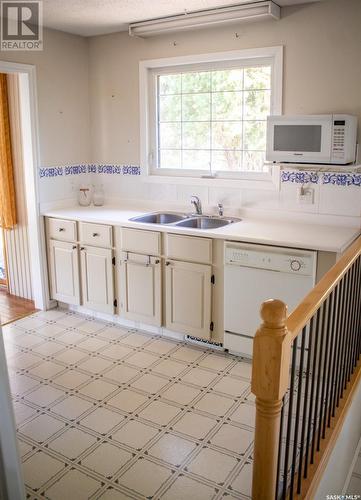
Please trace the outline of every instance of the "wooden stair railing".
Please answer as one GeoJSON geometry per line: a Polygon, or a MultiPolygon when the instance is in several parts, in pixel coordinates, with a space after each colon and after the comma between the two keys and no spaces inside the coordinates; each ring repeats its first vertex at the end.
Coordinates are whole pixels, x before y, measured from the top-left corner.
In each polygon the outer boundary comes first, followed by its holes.
{"type": "Polygon", "coordinates": [[[263,321],[254,338],[252,372],[252,391],[256,397],[256,415],[252,494],[253,500],[264,500],[304,498],[311,498],[316,489],[347,411],[354,390],[361,377],[361,235],[291,314],[287,318],[287,306],[279,300],[269,300],[262,304],[261,315],[263,321]]]}

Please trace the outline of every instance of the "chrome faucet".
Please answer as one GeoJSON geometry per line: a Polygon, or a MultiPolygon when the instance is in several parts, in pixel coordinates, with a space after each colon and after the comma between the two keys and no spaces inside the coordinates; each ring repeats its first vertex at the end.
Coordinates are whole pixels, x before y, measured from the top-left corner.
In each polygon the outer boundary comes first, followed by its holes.
{"type": "Polygon", "coordinates": [[[191,204],[193,204],[195,208],[197,215],[202,215],[202,206],[201,201],[198,196],[193,195],[192,197],[191,195],[191,204]]]}
{"type": "Polygon", "coordinates": [[[222,203],[218,203],[218,213],[219,217],[223,217],[224,213],[223,203],[222,205],[222,203]]]}

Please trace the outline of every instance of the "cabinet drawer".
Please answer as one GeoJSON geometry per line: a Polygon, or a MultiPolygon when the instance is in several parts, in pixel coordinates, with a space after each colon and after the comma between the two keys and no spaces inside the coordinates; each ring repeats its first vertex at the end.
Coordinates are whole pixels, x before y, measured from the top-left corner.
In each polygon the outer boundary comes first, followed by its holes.
{"type": "Polygon", "coordinates": [[[166,239],[166,256],[170,258],[202,263],[212,263],[212,240],[207,238],[192,237],[173,234],[167,234],[166,239]]]}
{"type": "Polygon", "coordinates": [[[160,238],[161,236],[159,232],[143,230],[130,229],[126,228],[122,228],[121,237],[121,242],[122,250],[149,255],[160,255],[160,251],[161,247],[160,245],[161,241],[160,238]]]}
{"type": "Polygon", "coordinates": [[[103,247],[108,248],[112,246],[112,226],[100,224],[89,223],[81,222],[79,225],[79,239],[82,244],[86,244],[99,247],[103,247]]]}
{"type": "Polygon", "coordinates": [[[50,238],[52,239],[64,241],[77,241],[77,231],[76,222],[67,220],[52,218],[48,218],[48,233],[50,238]]]}

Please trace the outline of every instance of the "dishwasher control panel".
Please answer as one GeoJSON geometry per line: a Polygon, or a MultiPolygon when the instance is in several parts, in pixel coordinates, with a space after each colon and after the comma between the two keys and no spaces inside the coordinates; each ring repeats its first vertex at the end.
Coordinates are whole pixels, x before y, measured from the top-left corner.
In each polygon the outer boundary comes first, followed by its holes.
{"type": "Polygon", "coordinates": [[[225,249],[225,264],[239,266],[256,268],[309,276],[314,274],[316,262],[316,252],[312,251],[304,251],[296,249],[262,246],[264,245],[250,245],[227,242],[225,249]]]}

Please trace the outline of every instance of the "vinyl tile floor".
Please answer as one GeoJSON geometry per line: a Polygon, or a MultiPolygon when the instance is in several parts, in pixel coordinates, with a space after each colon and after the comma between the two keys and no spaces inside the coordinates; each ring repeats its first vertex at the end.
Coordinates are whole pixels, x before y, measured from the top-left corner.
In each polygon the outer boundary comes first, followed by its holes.
{"type": "Polygon", "coordinates": [[[3,328],[27,496],[32,499],[71,500],[96,499],[110,500],[123,499],[205,500],[225,498],[250,498],[254,428],[254,399],[250,390],[251,365],[240,358],[206,348],[134,330],[62,310],[35,313],[3,328]]]}

